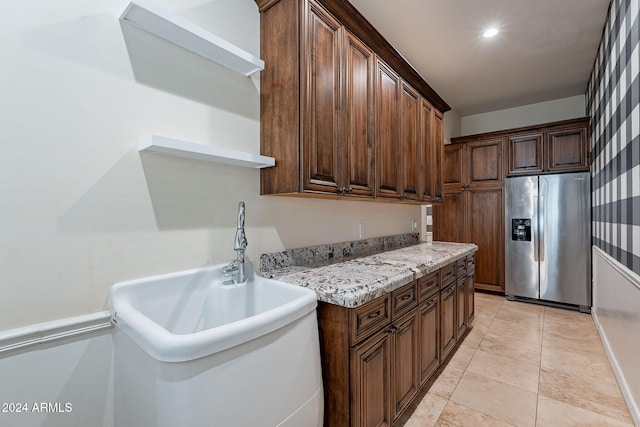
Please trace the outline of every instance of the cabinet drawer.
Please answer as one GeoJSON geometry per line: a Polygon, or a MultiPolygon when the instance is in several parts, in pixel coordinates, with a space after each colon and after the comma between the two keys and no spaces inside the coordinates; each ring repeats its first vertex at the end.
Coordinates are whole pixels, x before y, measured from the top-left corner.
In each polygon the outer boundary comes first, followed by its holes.
{"type": "Polygon", "coordinates": [[[457,277],[461,277],[466,275],[466,260],[467,259],[464,258],[457,260],[456,265],[457,277]]]}
{"type": "Polygon", "coordinates": [[[446,266],[441,269],[441,289],[452,283],[456,279],[455,272],[455,267],[456,265],[457,264],[453,263],[446,266]]]}
{"type": "Polygon", "coordinates": [[[390,323],[391,319],[390,300],[390,295],[387,294],[361,306],[348,311],[350,314],[350,346],[362,340],[386,325],[390,323]]]}
{"type": "Polygon", "coordinates": [[[436,271],[425,276],[419,279],[418,280],[418,289],[419,301],[421,302],[428,298],[440,289],[439,277],[439,271],[436,271]]]}
{"type": "Polygon", "coordinates": [[[475,270],[475,260],[474,255],[470,255],[468,256],[467,257],[467,274],[472,274],[475,270]]]}
{"type": "Polygon", "coordinates": [[[405,313],[409,310],[417,305],[418,298],[417,297],[417,281],[415,281],[410,284],[393,291],[391,295],[392,314],[392,318],[397,319],[397,317],[405,313]]]}

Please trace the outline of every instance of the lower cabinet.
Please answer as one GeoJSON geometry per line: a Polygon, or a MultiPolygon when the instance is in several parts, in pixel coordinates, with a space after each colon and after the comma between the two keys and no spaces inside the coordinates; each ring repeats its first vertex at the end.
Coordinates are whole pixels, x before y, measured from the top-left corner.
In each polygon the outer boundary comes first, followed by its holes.
{"type": "Polygon", "coordinates": [[[392,366],[392,398],[393,406],[392,410],[394,423],[403,411],[411,402],[417,393],[420,387],[420,380],[418,368],[419,342],[419,326],[417,312],[416,308],[408,314],[404,316],[392,325],[390,330],[392,346],[391,358],[392,366]]]}
{"type": "MultiPolygon", "coordinates": [[[[352,367],[351,375],[353,395],[351,410],[353,418],[352,425],[357,426],[391,426],[391,408],[390,385],[391,381],[390,368],[391,363],[390,338],[386,330],[378,333],[368,340],[352,350],[352,367]]],[[[325,425],[332,425],[326,417],[325,412],[325,425]]]]}
{"type": "Polygon", "coordinates": [[[420,385],[423,385],[431,376],[440,365],[440,294],[436,292],[426,303],[421,305],[420,310],[420,329],[420,350],[419,354],[420,368],[420,385]]]}
{"type": "Polygon", "coordinates": [[[456,320],[457,316],[456,305],[456,282],[454,281],[441,292],[440,301],[441,299],[441,358],[445,359],[456,344],[456,320]]]}
{"type": "MultiPolygon", "coordinates": [[[[473,270],[466,267],[462,284],[463,295],[458,296],[458,266],[454,263],[354,309],[320,302],[318,308],[325,401],[324,426],[357,427],[392,427],[445,359],[455,347],[460,335],[459,307],[462,307],[464,330],[468,327],[473,311],[473,270]],[[447,284],[442,286],[443,277],[447,284]]],[[[463,259],[468,267],[470,261],[463,259]]]]}

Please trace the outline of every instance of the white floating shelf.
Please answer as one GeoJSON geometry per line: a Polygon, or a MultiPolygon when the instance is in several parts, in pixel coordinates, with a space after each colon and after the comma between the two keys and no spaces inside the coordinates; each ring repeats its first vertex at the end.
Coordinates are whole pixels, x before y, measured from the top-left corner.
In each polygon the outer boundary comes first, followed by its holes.
{"type": "Polygon", "coordinates": [[[151,135],[141,140],[138,147],[139,151],[151,152],[179,157],[252,168],[263,168],[275,166],[275,158],[253,154],[236,150],[222,148],[179,140],[155,135],[151,135]]]}
{"type": "Polygon", "coordinates": [[[119,19],[158,37],[185,49],[208,60],[218,63],[234,71],[247,76],[264,69],[264,61],[236,46],[177,15],[167,11],[147,0],[132,0],[127,2],[121,14],[119,19]]]}

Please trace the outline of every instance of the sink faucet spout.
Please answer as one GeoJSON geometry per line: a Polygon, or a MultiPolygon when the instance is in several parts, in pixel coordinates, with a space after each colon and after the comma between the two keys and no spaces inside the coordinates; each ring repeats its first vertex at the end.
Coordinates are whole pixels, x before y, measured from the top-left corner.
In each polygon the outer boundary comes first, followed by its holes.
{"type": "Polygon", "coordinates": [[[226,276],[231,276],[233,284],[242,283],[246,280],[245,269],[245,253],[248,243],[246,237],[244,228],[245,220],[245,204],[242,200],[238,206],[237,228],[234,243],[234,251],[236,251],[236,260],[233,261],[223,269],[223,274],[226,276]]]}

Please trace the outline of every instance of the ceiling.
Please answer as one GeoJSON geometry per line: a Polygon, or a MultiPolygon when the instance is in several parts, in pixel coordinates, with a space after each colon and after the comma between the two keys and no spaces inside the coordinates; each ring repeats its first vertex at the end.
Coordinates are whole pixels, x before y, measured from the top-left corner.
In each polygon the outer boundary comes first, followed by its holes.
{"type": "Polygon", "coordinates": [[[434,89],[451,107],[463,116],[584,94],[603,30],[610,0],[349,0],[393,46],[406,58],[434,89]],[[481,34],[490,26],[496,26],[500,32],[496,37],[485,39],[481,34]]]}

